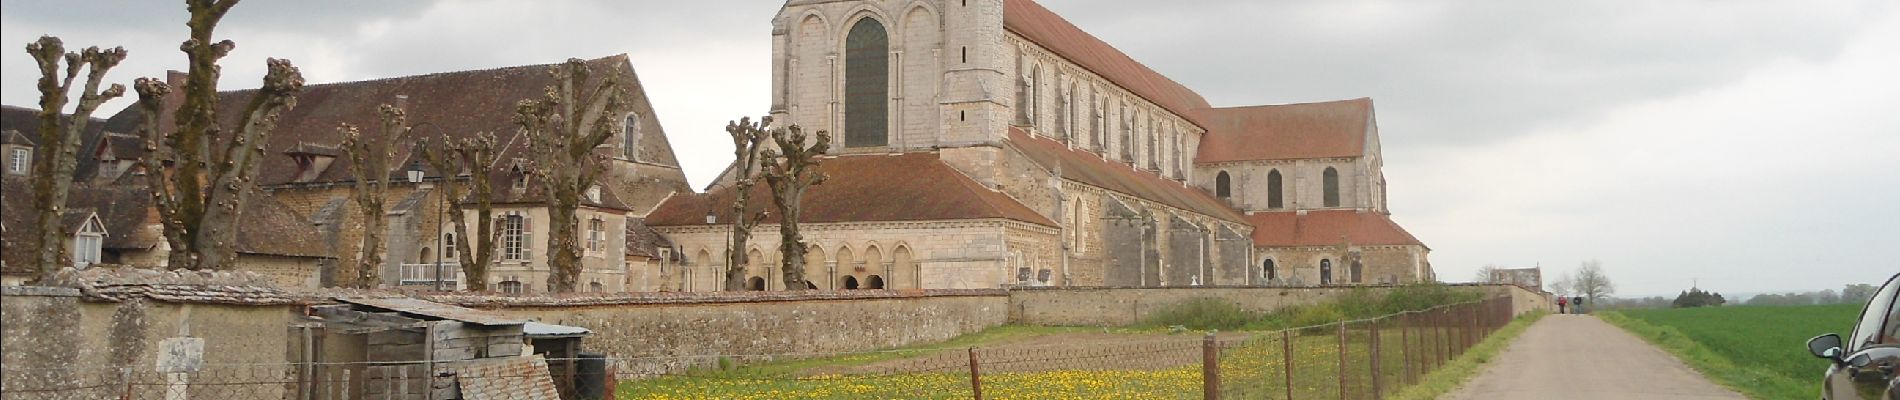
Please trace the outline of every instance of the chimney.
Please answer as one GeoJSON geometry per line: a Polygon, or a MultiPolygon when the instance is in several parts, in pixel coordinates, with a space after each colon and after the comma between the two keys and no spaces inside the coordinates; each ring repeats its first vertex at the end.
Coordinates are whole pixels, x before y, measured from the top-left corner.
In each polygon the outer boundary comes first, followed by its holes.
{"type": "Polygon", "coordinates": [[[166,83],[171,88],[171,92],[165,96],[159,109],[160,111],[159,129],[164,130],[174,129],[176,125],[175,111],[183,104],[185,96],[185,87],[189,76],[186,72],[174,70],[167,70],[166,83]]]}

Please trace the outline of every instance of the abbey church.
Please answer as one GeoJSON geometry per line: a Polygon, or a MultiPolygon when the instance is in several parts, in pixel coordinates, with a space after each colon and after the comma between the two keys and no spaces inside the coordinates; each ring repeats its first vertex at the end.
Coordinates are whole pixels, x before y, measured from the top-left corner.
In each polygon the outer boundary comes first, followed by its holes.
{"type": "MultiPolygon", "coordinates": [[[[1038,286],[1359,285],[1434,280],[1426,246],[1390,219],[1375,109],[1370,99],[1216,108],[1191,89],[1163,76],[1031,0],[790,0],[772,22],[772,114],[776,124],[833,132],[832,154],[820,167],[829,180],[807,193],[800,225],[809,245],[805,286],[821,289],[940,289],[1038,286]]],[[[674,193],[631,224],[651,228],[656,260],[627,273],[628,290],[719,291],[728,247],[748,252],[747,281],[757,290],[783,290],[775,215],[768,215],[749,243],[730,243],[732,168],[703,193],[674,193]]],[[[769,196],[760,184],[751,195],[754,209],[769,210],[769,196]]]]}

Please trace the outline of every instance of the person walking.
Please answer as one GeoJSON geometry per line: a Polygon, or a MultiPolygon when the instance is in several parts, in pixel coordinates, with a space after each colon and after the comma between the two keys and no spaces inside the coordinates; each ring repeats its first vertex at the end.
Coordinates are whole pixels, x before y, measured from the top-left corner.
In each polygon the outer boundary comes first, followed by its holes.
{"type": "Polygon", "coordinates": [[[1568,303],[1568,297],[1558,297],[1557,302],[1559,309],[1559,314],[1567,314],[1567,310],[1566,307],[1568,303]]]}

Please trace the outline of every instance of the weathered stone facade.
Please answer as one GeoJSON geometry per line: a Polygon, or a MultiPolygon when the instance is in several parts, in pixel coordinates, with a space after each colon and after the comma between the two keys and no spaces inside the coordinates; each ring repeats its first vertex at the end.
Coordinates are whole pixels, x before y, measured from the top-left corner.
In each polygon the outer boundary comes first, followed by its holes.
{"type": "MultiPolygon", "coordinates": [[[[851,288],[926,289],[971,289],[1023,284],[1032,285],[1051,284],[1033,279],[1039,272],[1032,271],[1030,280],[1019,280],[1019,269],[1053,265],[1045,260],[1057,260],[1057,233],[1051,228],[1005,220],[965,220],[827,224],[801,224],[801,234],[809,245],[805,275],[812,286],[824,290],[851,288]]],[[[656,267],[634,272],[659,285],[645,289],[657,291],[720,291],[725,269],[724,246],[730,239],[728,225],[655,227],[656,231],[681,244],[686,263],[664,270],[656,267]]],[[[766,290],[783,290],[777,225],[760,225],[744,247],[751,254],[746,277],[763,279],[766,290]]]]}

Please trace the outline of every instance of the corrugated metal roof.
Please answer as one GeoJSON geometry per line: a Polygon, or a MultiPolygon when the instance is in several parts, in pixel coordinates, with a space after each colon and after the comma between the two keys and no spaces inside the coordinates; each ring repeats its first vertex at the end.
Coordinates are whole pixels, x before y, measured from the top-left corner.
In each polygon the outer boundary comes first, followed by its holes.
{"type": "Polygon", "coordinates": [[[508,317],[497,313],[409,298],[337,298],[341,302],[377,308],[404,313],[457,321],[482,325],[523,325],[529,321],[508,317]]]}
{"type": "Polygon", "coordinates": [[[589,335],[593,332],[585,328],[561,325],[548,324],[530,321],[525,324],[523,328],[524,336],[533,339],[561,338],[570,337],[579,337],[589,335]]]}

